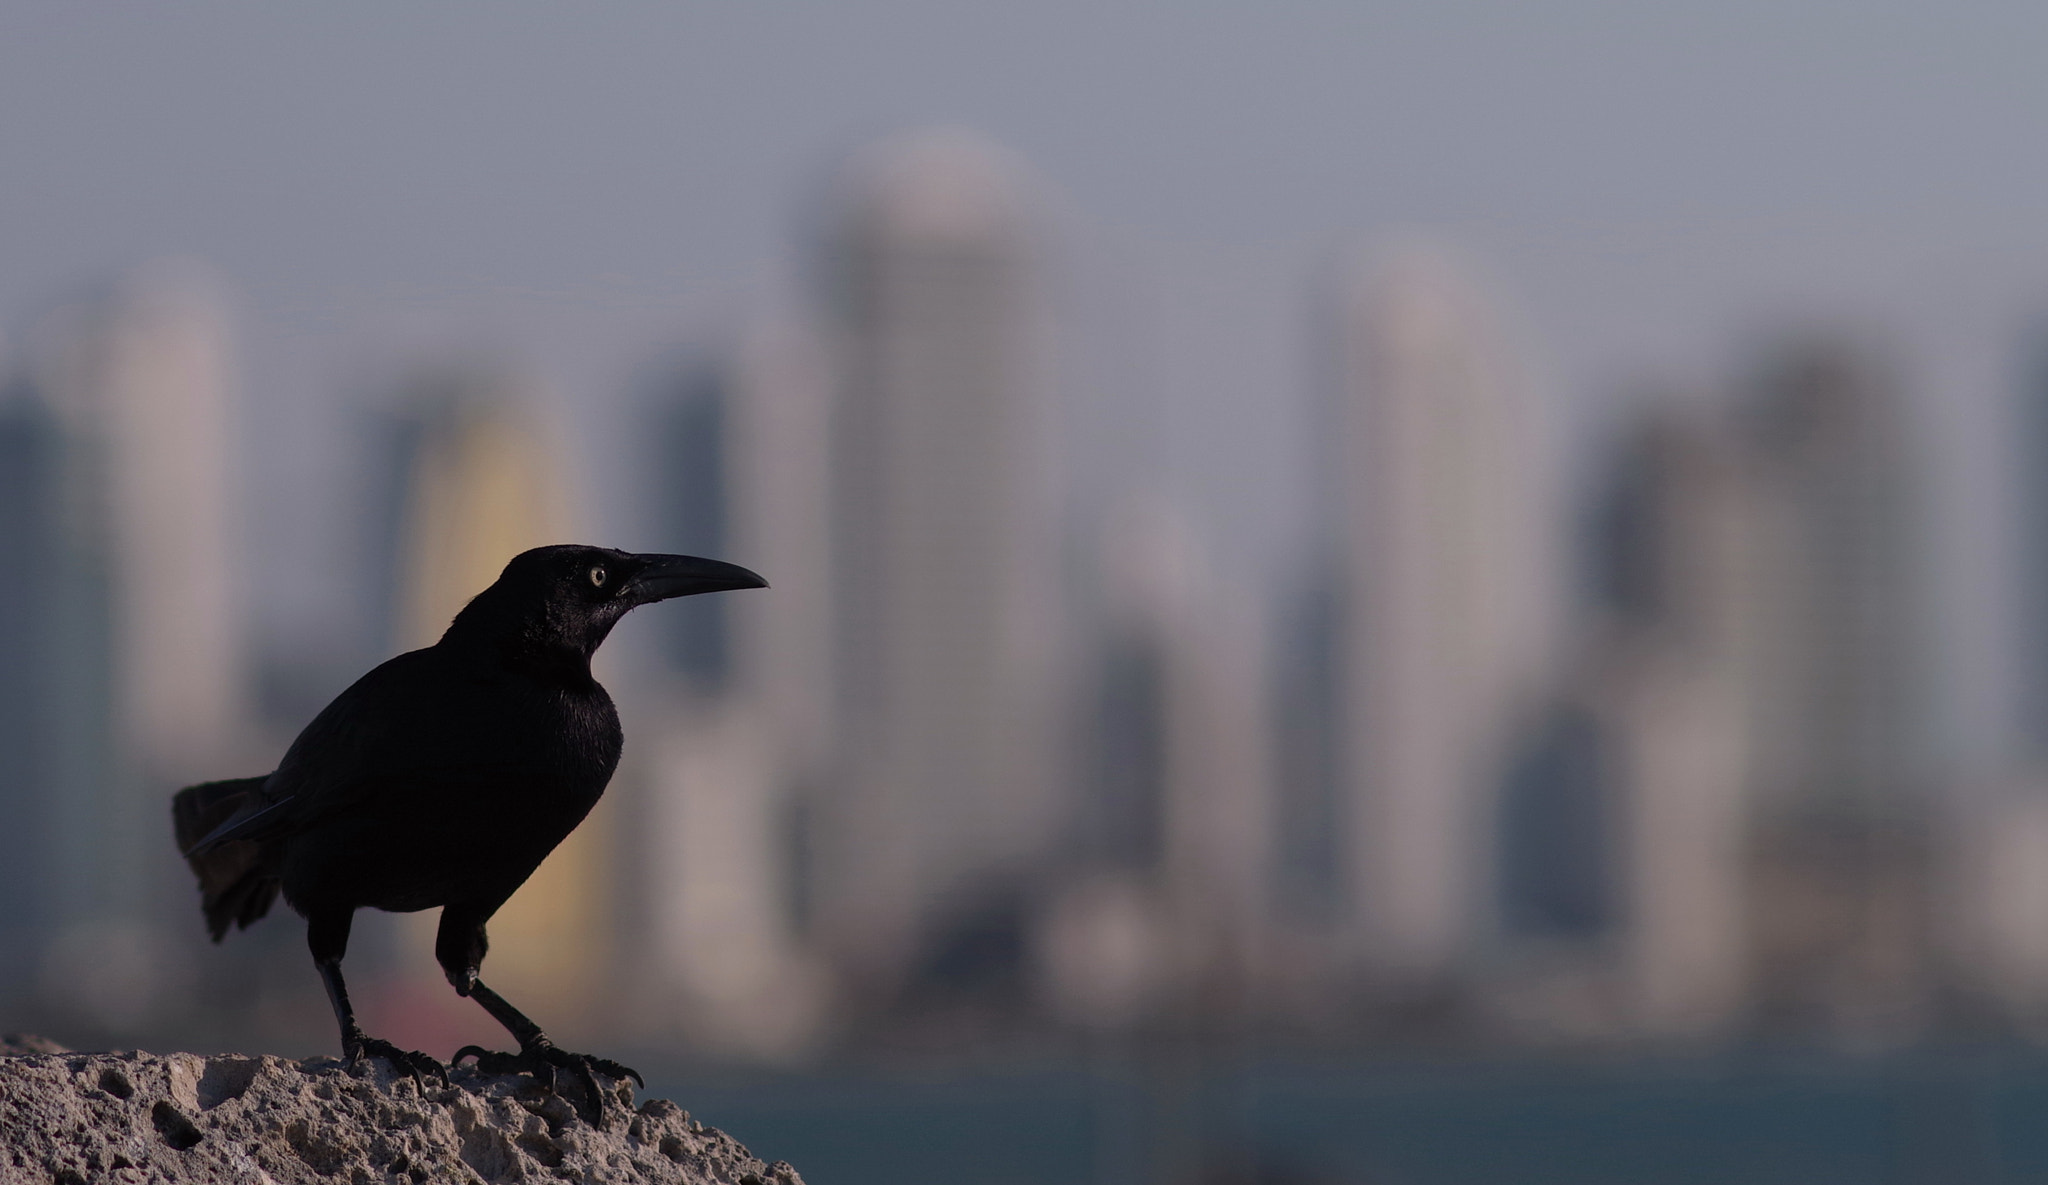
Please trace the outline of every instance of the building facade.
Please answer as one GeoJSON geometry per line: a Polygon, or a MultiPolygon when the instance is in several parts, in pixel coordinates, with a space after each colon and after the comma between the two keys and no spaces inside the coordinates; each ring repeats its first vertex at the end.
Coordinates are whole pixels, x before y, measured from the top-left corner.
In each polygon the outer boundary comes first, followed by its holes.
{"type": "Polygon", "coordinates": [[[857,977],[884,983],[901,977],[923,935],[1039,858],[1056,832],[1053,717],[1059,656],[1057,551],[1047,448],[1048,381],[1040,255],[1028,179],[1009,156],[968,134],[941,130],[886,142],[854,163],[828,246],[826,320],[834,383],[830,457],[834,793],[821,800],[816,853],[818,928],[857,977]]]}
{"type": "Polygon", "coordinates": [[[1352,961],[1380,988],[1396,995],[1435,994],[1455,981],[1487,928],[1494,801],[1516,736],[1534,712],[1554,645],[1556,529],[1544,464],[1545,426],[1493,312],[1465,269],[1441,251],[1410,247],[1352,264],[1339,278],[1336,309],[1336,363],[1325,440],[1332,546],[1337,557],[1332,618],[1334,767],[1342,928],[1352,961]]]}

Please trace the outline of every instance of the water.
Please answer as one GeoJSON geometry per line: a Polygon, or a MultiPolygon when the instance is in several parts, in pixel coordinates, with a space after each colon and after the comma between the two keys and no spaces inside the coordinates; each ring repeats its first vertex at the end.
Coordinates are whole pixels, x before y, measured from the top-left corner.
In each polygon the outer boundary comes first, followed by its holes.
{"type": "Polygon", "coordinates": [[[1376,1185],[1673,1185],[1718,1182],[1767,1185],[2048,1182],[2048,1056],[2026,1049],[1924,1051],[1870,1058],[1744,1054],[1712,1059],[1655,1061],[1258,1061],[1224,1066],[1164,1061],[1098,1067],[914,1074],[852,1071],[799,1077],[716,1080],[677,1073],[651,1076],[649,1089],[682,1102],[697,1118],[728,1130],[764,1158],[790,1160],[812,1185],[940,1181],[991,1185],[1282,1182],[1376,1185]]]}

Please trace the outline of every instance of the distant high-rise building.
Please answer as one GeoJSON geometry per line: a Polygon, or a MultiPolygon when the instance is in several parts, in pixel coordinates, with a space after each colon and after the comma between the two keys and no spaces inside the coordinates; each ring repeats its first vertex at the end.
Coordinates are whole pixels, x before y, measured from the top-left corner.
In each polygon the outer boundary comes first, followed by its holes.
{"type": "MultiPolygon", "coordinates": [[[[1524,830],[1539,835],[1588,807],[1587,817],[1565,828],[1575,839],[1549,853],[1549,874],[1573,885],[1594,868],[1602,881],[1566,899],[1588,901],[1590,952],[1613,962],[1603,1024],[1673,1037],[1709,1034],[1739,1020],[1749,982],[1751,697],[1754,693],[1762,605],[1757,569],[1758,498],[1738,440],[1714,419],[1674,406],[1650,411],[1624,435],[1590,520],[1588,650],[1570,693],[1590,758],[1571,771],[1562,804],[1530,802],[1530,811],[1545,816],[1524,830]]],[[[1503,843],[1528,842],[1511,820],[1503,829],[1503,843]]]]}
{"type": "Polygon", "coordinates": [[[1271,900],[1272,755],[1255,618],[1206,562],[1191,527],[1163,501],[1131,501],[1112,516],[1101,547],[1103,590],[1090,696],[1079,713],[1088,754],[1071,818],[1070,874],[1061,878],[1042,927],[1043,981],[1056,1012],[1092,1027],[1121,1027],[1158,1019],[1237,1020],[1254,1008],[1252,980],[1271,900]]]}
{"type": "Polygon", "coordinates": [[[2032,343],[2032,356],[2015,403],[2011,457],[2019,531],[2014,550],[2018,571],[2018,691],[2015,729],[2021,756],[2033,763],[2048,762],[2048,325],[2044,325],[2032,343]]]}
{"type": "Polygon", "coordinates": [[[1765,358],[1749,398],[1743,426],[1759,498],[1760,641],[1752,718],[1755,753],[1751,789],[1757,815],[1753,930],[1765,1021],[1796,1025],[1892,1021],[1926,992],[1930,739],[1923,702],[1927,682],[1916,490],[1901,404],[1888,373],[1868,351],[1840,341],[1811,337],[1789,341],[1765,358]]]}
{"type": "Polygon", "coordinates": [[[9,904],[0,920],[0,996],[17,1004],[36,991],[43,956],[66,924],[83,924],[124,904],[104,894],[97,881],[100,816],[135,788],[113,716],[109,558],[88,518],[88,483],[79,472],[85,443],[66,429],[51,406],[24,381],[10,389],[0,412],[0,543],[15,560],[0,569],[0,743],[12,757],[0,767],[0,809],[14,823],[0,832],[0,885],[9,904]]]}
{"type": "Polygon", "coordinates": [[[2013,478],[2016,576],[2014,739],[2018,770],[1958,813],[1959,855],[1949,873],[1956,911],[1944,920],[1952,954],[1970,985],[1981,990],[2038,1037],[2048,1023],[2048,323],[2032,333],[2015,403],[2007,463],[2013,478]]]}
{"type": "MultiPolygon", "coordinates": [[[[675,398],[663,408],[663,422],[656,431],[663,450],[655,506],[664,550],[711,557],[727,555],[733,528],[728,454],[736,399],[734,369],[706,363],[694,367],[683,377],[675,398]]],[[[729,598],[707,597],[681,603],[666,624],[671,639],[670,664],[696,687],[712,694],[728,686],[733,662],[729,598]]]]}
{"type": "Polygon", "coordinates": [[[12,924],[22,939],[10,979],[17,989],[40,976],[58,1001],[106,1024],[130,1023],[149,1011],[163,982],[159,887],[176,869],[163,822],[167,792],[245,757],[248,681],[240,606],[246,591],[236,507],[232,363],[223,301],[205,274],[191,264],[159,263],[137,270],[103,295],[63,307],[40,327],[3,418],[4,528],[19,550],[6,587],[4,730],[11,738],[6,794],[22,806],[17,870],[36,884],[12,924]]]}
{"type": "Polygon", "coordinates": [[[922,929],[1004,871],[1014,871],[1046,847],[1055,826],[1051,724],[1058,588],[1045,426],[1047,373],[1036,241],[1026,183],[1013,159],[965,132],[933,132],[888,142],[858,161],[830,243],[828,301],[837,380],[832,429],[836,793],[822,797],[816,865],[819,924],[851,963],[884,981],[896,974],[922,929]]]}
{"type": "Polygon", "coordinates": [[[701,598],[674,603],[678,610],[715,609],[677,622],[667,693],[653,695],[656,713],[630,712],[630,734],[649,738],[630,749],[623,777],[634,795],[634,960],[643,1029],[729,1056],[780,1057],[801,1051],[817,1034],[829,1000],[829,978],[807,939],[813,887],[807,873],[813,814],[827,781],[831,685],[827,371],[813,336],[789,326],[749,331],[729,354],[693,369],[687,382],[658,411],[665,428],[655,466],[655,547],[738,560],[768,576],[772,587],[754,598],[701,598]]]}
{"type": "Polygon", "coordinates": [[[238,532],[233,367],[224,303],[209,278],[192,264],[160,263],[134,272],[106,299],[69,308],[52,322],[38,384],[62,421],[85,443],[98,487],[111,570],[118,660],[114,695],[123,733],[132,738],[146,773],[163,780],[202,776],[247,723],[246,643],[240,613],[246,577],[238,532]]]}
{"type": "Polygon", "coordinates": [[[1932,814],[1925,714],[1917,709],[1923,640],[1916,587],[1913,485],[1895,395],[1869,355],[1838,342],[1800,338],[1776,351],[1728,418],[1672,406],[1648,414],[1623,439],[1590,520],[1583,650],[1561,693],[1554,726],[1539,734],[1503,802],[1502,925],[1510,960],[1505,1002],[1553,1033],[1562,1018],[1599,1030],[1697,1039],[1744,1024],[1809,1031],[1897,1028],[1927,1004],[1939,953],[1930,939],[1932,814]]]}
{"type": "Polygon", "coordinates": [[[1499,928],[1504,938],[1554,943],[1599,940],[1611,930],[1617,918],[1615,828],[1618,815],[1611,753],[1595,719],[1580,704],[1565,702],[1537,721],[1509,759],[1494,827],[1498,859],[1495,886],[1499,928]]]}
{"type": "Polygon", "coordinates": [[[449,370],[426,377],[412,393],[414,404],[403,413],[412,438],[406,442],[409,465],[402,474],[404,510],[397,537],[390,540],[398,582],[392,644],[403,650],[434,644],[467,601],[495,580],[510,558],[529,548],[567,540],[570,528],[559,451],[549,447],[536,422],[529,389],[497,372],[449,370]]]}
{"type": "Polygon", "coordinates": [[[1344,275],[1337,308],[1337,366],[1324,457],[1338,570],[1334,607],[1333,756],[1342,908],[1351,948],[1370,976],[1397,993],[1434,990],[1456,975],[1487,914],[1493,806],[1514,735],[1527,724],[1553,640],[1557,599],[1550,575],[1555,531],[1543,455],[1544,427],[1482,296],[1445,255],[1410,249],[1344,275]]]}
{"type": "Polygon", "coordinates": [[[1939,954],[1947,960],[1950,984],[2022,1028],[2035,1041],[2048,1033],[2048,786],[2037,767],[2029,767],[1986,788],[1954,812],[1937,908],[1939,954]]]}
{"type": "MultiPolygon", "coordinates": [[[[534,393],[526,383],[493,367],[450,368],[428,372],[408,393],[389,442],[401,459],[387,470],[399,485],[389,501],[399,512],[385,521],[393,534],[380,542],[393,602],[383,612],[394,635],[377,658],[434,644],[467,601],[492,583],[513,556],[535,546],[576,540],[561,455],[535,421],[534,393]]],[[[591,1004],[593,988],[604,982],[611,951],[613,894],[609,811],[602,808],[557,848],[491,921],[493,975],[510,995],[557,1014],[591,1004]]],[[[398,962],[399,983],[417,977],[438,1004],[440,987],[430,959],[432,918],[424,917],[405,924],[410,948],[398,962]]]]}

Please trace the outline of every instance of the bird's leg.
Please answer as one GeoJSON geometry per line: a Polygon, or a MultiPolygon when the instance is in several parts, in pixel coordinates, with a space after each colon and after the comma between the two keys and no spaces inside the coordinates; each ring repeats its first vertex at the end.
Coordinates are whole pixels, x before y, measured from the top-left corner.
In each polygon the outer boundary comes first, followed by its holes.
{"type": "Polygon", "coordinates": [[[556,1088],[556,1069],[567,1069],[576,1076],[593,1108],[583,1118],[596,1125],[606,1096],[595,1077],[598,1073],[613,1079],[631,1078],[644,1089],[645,1083],[638,1071],[610,1059],[563,1050],[553,1044],[539,1026],[475,977],[475,968],[468,969],[466,993],[511,1032],[521,1047],[518,1055],[485,1050],[478,1046],[465,1046],[452,1058],[455,1064],[474,1054],[479,1068],[490,1073],[529,1072],[550,1091],[556,1088]]]}
{"type": "MultiPolygon", "coordinates": [[[[480,980],[478,970],[487,945],[484,922],[496,905],[489,909],[445,907],[436,942],[436,956],[458,994],[472,998],[513,1035],[521,1050],[515,1055],[465,1045],[453,1057],[454,1064],[475,1055],[479,1069],[489,1073],[530,1073],[550,1091],[556,1087],[556,1069],[567,1069],[576,1075],[595,1109],[602,1107],[605,1096],[594,1076],[600,1073],[615,1079],[631,1078],[644,1089],[644,1080],[636,1070],[611,1060],[562,1050],[554,1045],[541,1028],[480,980]]],[[[598,1116],[589,1113],[585,1119],[596,1124],[598,1116]]]]}
{"type": "Polygon", "coordinates": [[[388,1042],[366,1036],[356,1021],[340,967],[351,927],[353,910],[317,910],[308,916],[308,944],[335,1014],[348,1067],[352,1069],[364,1055],[383,1058],[418,1081],[434,1075],[447,1082],[446,1069],[436,1060],[420,1052],[402,1050],[388,1042]]]}

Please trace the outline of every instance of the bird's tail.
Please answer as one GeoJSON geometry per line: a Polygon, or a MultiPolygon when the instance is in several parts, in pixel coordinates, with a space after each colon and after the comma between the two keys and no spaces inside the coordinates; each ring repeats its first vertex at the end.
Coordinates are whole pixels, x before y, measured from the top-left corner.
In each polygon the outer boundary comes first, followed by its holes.
{"type": "Polygon", "coordinates": [[[268,776],[261,776],[196,784],[179,791],[171,800],[175,839],[199,881],[208,931],[215,942],[221,941],[231,924],[245,928],[266,915],[278,892],[278,880],[262,868],[260,843],[244,840],[220,843],[199,854],[192,854],[193,846],[246,806],[253,805],[268,776]]]}

